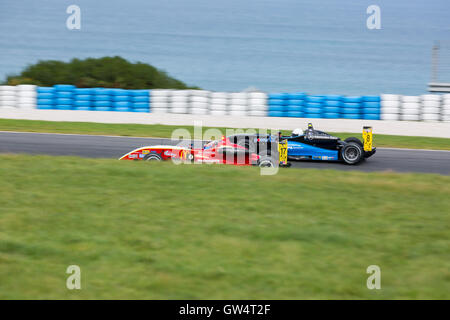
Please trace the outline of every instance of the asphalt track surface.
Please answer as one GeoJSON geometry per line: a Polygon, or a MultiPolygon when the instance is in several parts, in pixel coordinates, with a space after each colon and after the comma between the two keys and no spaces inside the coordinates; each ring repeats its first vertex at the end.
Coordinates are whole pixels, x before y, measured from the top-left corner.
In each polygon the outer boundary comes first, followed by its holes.
{"type": "MultiPolygon", "coordinates": [[[[59,156],[63,155],[96,158],[113,158],[117,159],[129,151],[142,146],[176,144],[180,142],[159,138],[143,138],[84,135],[37,133],[8,132],[0,132],[0,153],[41,154],[59,156]]],[[[348,170],[355,170],[371,172],[378,171],[415,172],[450,175],[450,151],[449,151],[377,148],[376,154],[367,160],[355,166],[349,166],[341,163],[317,161],[304,161],[292,162],[292,168],[308,168],[348,170]]]]}

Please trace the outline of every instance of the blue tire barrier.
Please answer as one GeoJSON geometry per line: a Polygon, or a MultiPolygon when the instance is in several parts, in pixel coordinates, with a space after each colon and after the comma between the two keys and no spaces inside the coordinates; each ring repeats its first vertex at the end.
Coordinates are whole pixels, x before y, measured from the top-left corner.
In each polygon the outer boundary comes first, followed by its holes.
{"type": "Polygon", "coordinates": [[[64,98],[58,98],[54,100],[57,105],[72,105],[73,101],[72,99],[64,98]]]}
{"type": "Polygon", "coordinates": [[[58,105],[60,104],[57,105],[53,108],[60,110],[70,110],[72,109],[72,105],[58,105]]]}
{"type": "Polygon", "coordinates": [[[289,94],[285,93],[272,93],[274,94],[269,94],[268,97],[270,101],[270,99],[281,100],[285,100],[289,98],[289,94]]]}
{"type": "Polygon", "coordinates": [[[59,91],[55,93],[55,97],[58,98],[63,98],[72,99],[73,95],[73,93],[69,91],[59,91]]]}
{"type": "Polygon", "coordinates": [[[359,114],[342,114],[342,116],[341,117],[345,119],[360,119],[363,117],[359,114]]]}
{"type": "Polygon", "coordinates": [[[288,105],[299,106],[303,106],[304,104],[304,100],[294,99],[290,99],[292,100],[288,100],[288,105]]]}
{"type": "Polygon", "coordinates": [[[358,103],[362,102],[362,96],[346,96],[344,97],[343,98],[343,102],[346,103],[358,103]]]}
{"type": "Polygon", "coordinates": [[[321,113],[304,113],[304,117],[307,118],[317,118],[315,119],[323,118],[321,113]]]}
{"type": "Polygon", "coordinates": [[[327,100],[325,101],[341,101],[343,100],[343,96],[339,95],[327,95],[323,97],[327,100]]]}
{"type": "Polygon", "coordinates": [[[322,108],[322,104],[321,103],[311,102],[307,102],[305,106],[309,108],[322,108]]]}
{"type": "Polygon", "coordinates": [[[342,106],[344,108],[351,108],[360,109],[361,105],[360,103],[354,103],[346,102],[348,103],[343,103],[342,106]]]}
{"type": "Polygon", "coordinates": [[[38,87],[37,89],[37,93],[41,94],[46,93],[46,94],[49,93],[54,93],[56,91],[54,87],[38,87]]]}
{"type": "Polygon", "coordinates": [[[37,105],[36,109],[37,107],[37,109],[46,110],[50,110],[55,109],[55,106],[53,105],[37,105]]]}
{"type": "Polygon", "coordinates": [[[77,100],[75,101],[74,101],[73,105],[76,107],[91,107],[91,101],[85,101],[77,100]]]}
{"type": "Polygon", "coordinates": [[[73,91],[76,87],[74,85],[60,84],[59,85],[55,85],[53,86],[56,90],[57,91],[73,91]]]}
{"type": "Polygon", "coordinates": [[[52,99],[46,99],[38,98],[37,101],[37,105],[54,105],[54,100],[52,99]]]}
{"type": "Polygon", "coordinates": [[[323,112],[328,113],[339,113],[341,109],[340,107],[330,107],[326,106],[322,108],[323,112]]]}
{"type": "Polygon", "coordinates": [[[285,107],[280,105],[269,105],[268,109],[270,113],[271,111],[278,112],[283,112],[285,109],[285,107]]]}
{"type": "Polygon", "coordinates": [[[136,103],[138,102],[142,102],[149,103],[150,101],[150,97],[148,96],[133,96],[132,99],[132,101],[136,103]]]}
{"type": "Polygon", "coordinates": [[[90,111],[91,109],[90,107],[84,106],[81,106],[77,107],[73,107],[73,110],[86,111],[90,111]]]}
{"type": "Polygon", "coordinates": [[[340,114],[339,113],[331,112],[327,112],[323,114],[323,117],[329,119],[336,119],[340,118],[340,114]]]}
{"type": "Polygon", "coordinates": [[[133,104],[131,102],[127,101],[116,101],[118,102],[113,102],[113,107],[116,108],[129,108],[133,106],[133,104]]]}
{"type": "Polygon", "coordinates": [[[310,114],[319,114],[323,111],[322,110],[321,108],[313,107],[307,107],[303,109],[305,113],[310,114]]]}
{"type": "Polygon", "coordinates": [[[381,97],[379,96],[363,96],[363,101],[366,102],[379,102],[381,101],[381,97]]]}
{"type": "Polygon", "coordinates": [[[118,96],[129,96],[130,94],[129,90],[121,89],[111,89],[111,95],[118,96]]]}
{"type": "Polygon", "coordinates": [[[56,96],[52,93],[38,93],[37,98],[40,99],[52,99],[56,96]]]}
{"type": "Polygon", "coordinates": [[[89,95],[93,94],[93,89],[89,88],[77,88],[73,90],[73,93],[76,95],[89,95]]]}
{"type": "Polygon", "coordinates": [[[381,106],[380,102],[363,102],[362,106],[365,108],[376,108],[380,109],[381,107],[381,106]]]}
{"type": "Polygon", "coordinates": [[[291,100],[304,100],[306,98],[306,94],[304,93],[290,93],[292,94],[288,94],[288,99],[291,100]]]}
{"type": "Polygon", "coordinates": [[[96,101],[111,101],[111,96],[109,95],[95,95],[97,96],[93,96],[93,100],[96,101]]]}
{"type": "Polygon", "coordinates": [[[328,112],[323,114],[323,117],[329,119],[337,119],[341,118],[341,114],[340,113],[328,112]]]}
{"type": "Polygon", "coordinates": [[[115,89],[108,88],[104,88],[102,95],[113,95],[115,89]]]}
{"type": "Polygon", "coordinates": [[[149,96],[149,90],[148,90],[142,89],[144,90],[129,90],[130,94],[130,95],[135,96],[149,96]]]}
{"type": "Polygon", "coordinates": [[[97,111],[112,111],[112,108],[105,106],[94,106],[96,107],[92,108],[92,110],[97,111]]]}
{"type": "Polygon", "coordinates": [[[363,119],[370,120],[380,120],[380,115],[378,114],[365,114],[363,117],[363,119]]]}
{"type": "Polygon", "coordinates": [[[268,116],[271,117],[284,117],[285,113],[282,111],[270,111],[269,109],[268,116]]]}
{"type": "Polygon", "coordinates": [[[287,104],[287,100],[277,99],[270,99],[268,100],[268,104],[269,106],[276,105],[283,105],[287,104]]]}
{"type": "Polygon", "coordinates": [[[340,110],[342,114],[360,114],[360,109],[358,108],[341,108],[341,110],[340,110]]]}
{"type": "Polygon", "coordinates": [[[363,111],[364,114],[380,114],[381,110],[378,108],[364,108],[363,111]]]}
{"type": "Polygon", "coordinates": [[[130,101],[130,96],[124,95],[115,95],[117,96],[112,96],[112,101],[119,102],[126,101],[130,101]]]}
{"type": "Polygon", "coordinates": [[[300,111],[288,111],[286,114],[287,117],[295,117],[299,118],[303,117],[303,113],[300,111]]]}
{"type": "Polygon", "coordinates": [[[102,88],[93,88],[92,90],[92,94],[97,95],[112,95],[114,89],[102,88]]]}
{"type": "Polygon", "coordinates": [[[325,97],[316,95],[306,96],[306,100],[309,104],[310,102],[313,103],[321,103],[325,101],[325,97]]]}
{"type": "Polygon", "coordinates": [[[93,102],[93,106],[97,108],[98,107],[103,108],[101,107],[110,108],[112,104],[112,102],[110,101],[105,101],[101,100],[103,101],[95,101],[93,102]]]}
{"type": "Polygon", "coordinates": [[[136,109],[136,108],[131,110],[134,112],[146,112],[146,113],[150,112],[150,108],[138,108],[136,109]]]}
{"type": "Polygon", "coordinates": [[[143,109],[147,108],[147,110],[150,106],[149,103],[141,102],[137,102],[132,104],[133,108],[138,109],[143,109]]]}
{"type": "Polygon", "coordinates": [[[285,109],[287,110],[285,111],[292,112],[301,112],[303,108],[302,106],[294,105],[288,105],[285,109]]]}
{"type": "Polygon", "coordinates": [[[75,98],[74,99],[78,101],[89,101],[93,98],[92,97],[91,95],[77,95],[73,97],[75,98]]]}
{"type": "Polygon", "coordinates": [[[115,111],[120,112],[133,112],[133,109],[128,107],[117,107],[113,110],[115,111]]]}
{"type": "Polygon", "coordinates": [[[338,107],[342,106],[342,102],[341,101],[333,100],[328,100],[324,102],[324,105],[330,107],[338,107]]]}

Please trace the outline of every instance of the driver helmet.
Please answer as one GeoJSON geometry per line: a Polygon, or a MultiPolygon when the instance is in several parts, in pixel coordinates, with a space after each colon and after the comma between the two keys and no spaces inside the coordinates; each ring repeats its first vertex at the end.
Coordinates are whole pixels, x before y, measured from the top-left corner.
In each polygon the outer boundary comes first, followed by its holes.
{"type": "Polygon", "coordinates": [[[293,136],[299,136],[303,135],[303,130],[299,128],[297,128],[293,130],[292,133],[293,136]]]}

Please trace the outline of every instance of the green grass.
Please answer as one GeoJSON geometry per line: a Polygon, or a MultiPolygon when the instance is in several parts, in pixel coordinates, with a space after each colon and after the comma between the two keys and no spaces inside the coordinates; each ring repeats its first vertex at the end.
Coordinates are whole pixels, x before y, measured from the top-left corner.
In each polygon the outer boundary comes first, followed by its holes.
{"type": "Polygon", "coordinates": [[[0,157],[0,299],[232,299],[450,299],[450,260],[448,231],[450,226],[450,177],[422,174],[374,173],[282,169],[276,176],[260,176],[258,168],[211,165],[174,165],[170,163],[149,163],[67,157],[4,155],[0,157]],[[82,274],[82,290],[66,290],[66,268],[71,264],[80,265],[82,274]],[[366,285],[366,267],[374,264],[381,267],[381,290],[367,290],[366,285]]]}
{"type": "MultiPolygon", "coordinates": [[[[114,124],[75,122],[60,122],[27,120],[20,120],[0,119],[0,131],[15,131],[38,132],[102,135],[132,136],[143,137],[163,137],[170,138],[174,129],[187,129],[193,137],[194,130],[192,126],[143,125],[141,124],[114,124]]],[[[405,136],[385,135],[377,134],[374,127],[374,144],[378,147],[388,147],[426,149],[450,150],[450,139],[444,138],[416,137],[405,136]]],[[[361,137],[361,133],[333,133],[342,138],[352,136],[361,137]]],[[[226,132],[226,128],[220,128],[224,135],[226,132]]],[[[284,130],[283,134],[288,134],[291,132],[284,130]]],[[[211,128],[203,127],[204,131],[211,128]]]]}

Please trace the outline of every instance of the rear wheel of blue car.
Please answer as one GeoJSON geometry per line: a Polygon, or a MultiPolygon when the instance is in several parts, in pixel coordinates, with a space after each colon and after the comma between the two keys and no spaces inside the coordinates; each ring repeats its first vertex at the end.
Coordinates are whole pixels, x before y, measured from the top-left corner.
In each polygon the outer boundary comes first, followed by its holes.
{"type": "Polygon", "coordinates": [[[364,153],[363,149],[361,145],[355,142],[348,142],[341,150],[341,156],[343,161],[348,164],[353,165],[359,163],[363,158],[364,153]]]}

